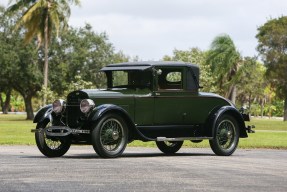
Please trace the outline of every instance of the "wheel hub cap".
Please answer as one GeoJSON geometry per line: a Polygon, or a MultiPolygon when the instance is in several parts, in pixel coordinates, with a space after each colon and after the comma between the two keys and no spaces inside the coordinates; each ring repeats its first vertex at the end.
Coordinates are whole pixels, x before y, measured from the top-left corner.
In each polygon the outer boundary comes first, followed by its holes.
{"type": "Polygon", "coordinates": [[[112,135],[113,140],[118,140],[119,138],[119,132],[118,131],[114,131],[113,130],[112,135]]]}

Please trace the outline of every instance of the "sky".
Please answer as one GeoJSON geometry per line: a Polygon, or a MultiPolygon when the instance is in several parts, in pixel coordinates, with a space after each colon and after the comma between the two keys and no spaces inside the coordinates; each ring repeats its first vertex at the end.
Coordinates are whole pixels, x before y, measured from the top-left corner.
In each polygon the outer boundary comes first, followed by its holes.
{"type": "MultiPolygon", "coordinates": [[[[257,42],[256,36],[258,27],[261,26],[271,18],[276,18],[287,15],[287,0],[81,0],[81,7],[72,6],[72,11],[69,24],[75,27],[82,27],[87,23],[91,24],[95,32],[99,33],[104,32],[107,34],[116,51],[123,51],[123,53],[132,57],[138,56],[140,60],[161,60],[164,55],[172,55],[173,49],[183,50],[187,50],[196,46],[202,50],[208,50],[213,39],[220,34],[228,34],[233,40],[239,52],[244,56],[253,56],[258,54],[256,50],[257,42]]],[[[7,5],[8,0],[1,0],[0,4],[7,5]]]]}

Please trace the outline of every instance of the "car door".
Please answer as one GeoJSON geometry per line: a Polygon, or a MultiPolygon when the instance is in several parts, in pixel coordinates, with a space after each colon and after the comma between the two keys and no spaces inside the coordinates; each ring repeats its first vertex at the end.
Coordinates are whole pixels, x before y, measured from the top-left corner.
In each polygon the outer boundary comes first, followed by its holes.
{"type": "Polygon", "coordinates": [[[152,72],[151,70],[148,70],[144,71],[140,71],[136,72],[132,78],[131,76],[131,81],[136,84],[137,89],[136,87],[134,94],[135,106],[135,124],[138,126],[149,126],[153,125],[154,111],[154,97],[152,93],[154,82],[152,72]]]}
{"type": "Polygon", "coordinates": [[[157,89],[154,94],[155,94],[154,105],[154,125],[184,125],[187,113],[185,94],[184,87],[184,69],[180,67],[158,67],[157,70],[157,89]]]}

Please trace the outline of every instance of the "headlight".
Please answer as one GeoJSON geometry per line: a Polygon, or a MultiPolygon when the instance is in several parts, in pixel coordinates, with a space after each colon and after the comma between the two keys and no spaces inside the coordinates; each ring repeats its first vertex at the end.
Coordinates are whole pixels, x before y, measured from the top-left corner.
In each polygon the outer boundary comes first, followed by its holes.
{"type": "Polygon", "coordinates": [[[59,100],[55,100],[53,103],[53,111],[57,114],[61,113],[64,109],[65,105],[65,101],[61,99],[57,99],[59,100]]]}
{"type": "Polygon", "coordinates": [[[80,105],[80,109],[82,113],[87,113],[92,109],[94,108],[95,104],[93,100],[89,99],[85,99],[81,101],[80,105]]]}

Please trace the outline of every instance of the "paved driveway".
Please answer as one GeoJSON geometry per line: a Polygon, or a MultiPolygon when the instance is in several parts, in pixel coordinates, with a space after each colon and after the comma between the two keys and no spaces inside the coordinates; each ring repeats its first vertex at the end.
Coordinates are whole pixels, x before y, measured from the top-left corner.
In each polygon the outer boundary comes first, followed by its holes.
{"type": "Polygon", "coordinates": [[[223,157],[215,156],[210,149],[190,149],[182,148],[176,156],[166,156],[161,153],[155,148],[134,148],[128,147],[121,158],[113,159],[101,159],[94,152],[91,146],[72,146],[68,153],[64,156],[60,158],[47,158],[42,155],[35,146],[0,146],[0,192],[13,191],[70,191],[184,191],[269,191],[275,192],[278,191],[287,192],[287,151],[283,150],[237,150],[232,157],[223,157]]]}

